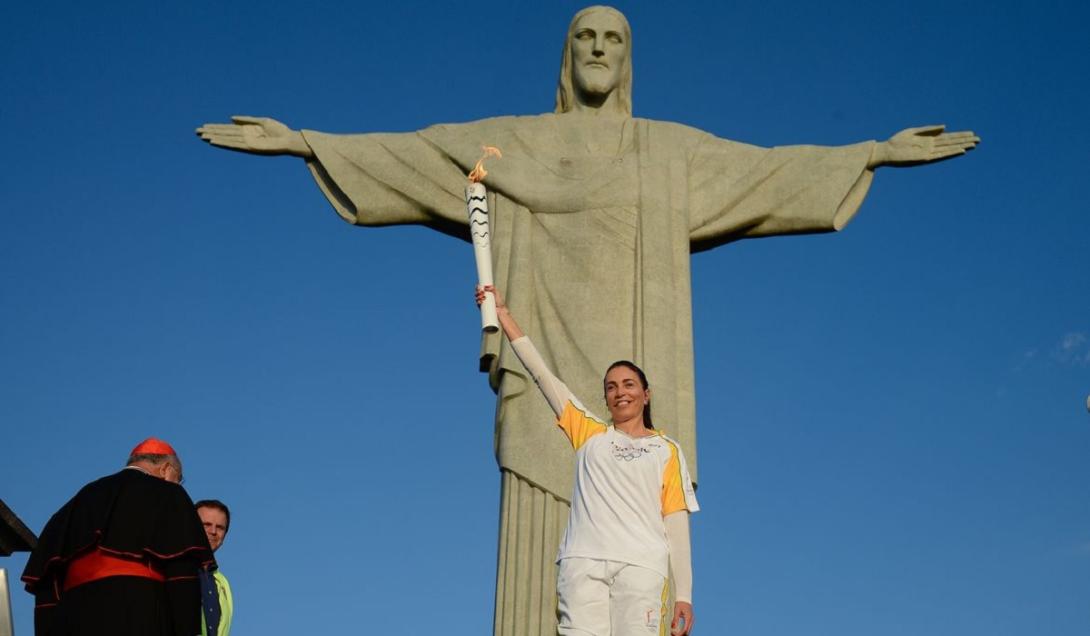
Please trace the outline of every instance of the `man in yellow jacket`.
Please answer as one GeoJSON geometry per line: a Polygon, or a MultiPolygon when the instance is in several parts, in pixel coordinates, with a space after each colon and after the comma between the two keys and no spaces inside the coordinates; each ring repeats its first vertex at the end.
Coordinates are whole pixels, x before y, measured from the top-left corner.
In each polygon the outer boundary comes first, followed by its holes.
{"type": "MultiPolygon", "coordinates": [[[[202,636],[208,636],[210,631],[215,636],[229,636],[233,610],[233,599],[230,584],[219,568],[202,578],[202,636]],[[207,629],[209,625],[213,626],[212,630],[207,629]]],[[[201,520],[210,546],[215,553],[222,545],[230,526],[230,512],[226,504],[218,500],[200,500],[194,505],[201,520]]]]}

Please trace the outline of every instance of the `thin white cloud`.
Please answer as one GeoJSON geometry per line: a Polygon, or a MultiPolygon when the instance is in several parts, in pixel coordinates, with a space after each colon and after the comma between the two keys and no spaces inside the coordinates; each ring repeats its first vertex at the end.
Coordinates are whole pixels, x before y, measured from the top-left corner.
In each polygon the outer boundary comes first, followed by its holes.
{"type": "Polygon", "coordinates": [[[1016,373],[1020,373],[1033,363],[1039,352],[1038,348],[1034,347],[1023,351],[1020,358],[1013,365],[1012,371],[1016,373]]]}
{"type": "Polygon", "coordinates": [[[1082,366],[1090,364],[1090,338],[1084,332],[1069,332],[1063,336],[1058,344],[1052,349],[1051,356],[1053,360],[1061,364],[1082,366]]]}
{"type": "Polygon", "coordinates": [[[1077,349],[1087,342],[1088,339],[1086,335],[1080,332],[1072,332],[1065,335],[1060,345],[1063,350],[1068,351],[1077,349]]]}

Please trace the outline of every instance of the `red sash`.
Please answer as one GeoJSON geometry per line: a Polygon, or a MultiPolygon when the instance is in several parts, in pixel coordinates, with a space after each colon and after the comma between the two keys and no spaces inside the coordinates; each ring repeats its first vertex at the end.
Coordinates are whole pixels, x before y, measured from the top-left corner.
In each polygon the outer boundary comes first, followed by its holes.
{"type": "Polygon", "coordinates": [[[165,581],[165,576],[149,561],[142,561],[118,557],[105,553],[100,548],[96,548],[74,559],[69,563],[63,587],[64,592],[80,585],[111,576],[134,576],[147,578],[161,582],[165,581]]]}

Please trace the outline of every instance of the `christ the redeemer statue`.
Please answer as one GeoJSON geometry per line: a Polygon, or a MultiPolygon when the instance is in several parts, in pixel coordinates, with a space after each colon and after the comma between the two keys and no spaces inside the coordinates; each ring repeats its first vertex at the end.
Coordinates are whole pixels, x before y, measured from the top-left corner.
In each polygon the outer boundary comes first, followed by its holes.
{"type": "MultiPolygon", "coordinates": [[[[469,238],[463,193],[467,175],[486,144],[502,148],[503,160],[490,164],[488,180],[495,282],[550,366],[579,396],[602,396],[602,371],[616,359],[631,359],[646,369],[652,383],[654,420],[682,444],[696,480],[695,416],[689,255],[740,239],[839,230],[857,213],[878,167],[915,165],[959,156],[980,141],[972,132],[944,133],[942,125],[907,129],[882,142],[865,142],[841,147],[795,146],[764,148],[726,140],[680,124],[635,118],[631,114],[631,31],[625,16],[610,7],[589,7],[575,15],[565,40],[554,114],[502,117],[461,124],[437,125],[414,133],[341,135],[292,129],[273,119],[237,115],[230,124],[205,124],[196,133],[214,146],[255,154],[302,157],[322,191],[342,219],[357,225],[421,224],[468,242],[469,238]]],[[[507,343],[497,335],[483,337],[480,363],[497,394],[496,451],[502,477],[500,546],[496,604],[496,635],[555,634],[555,552],[567,518],[572,482],[572,452],[545,401],[538,396],[507,343]]],[[[604,402],[586,404],[592,411],[606,412],[604,402]]]]}

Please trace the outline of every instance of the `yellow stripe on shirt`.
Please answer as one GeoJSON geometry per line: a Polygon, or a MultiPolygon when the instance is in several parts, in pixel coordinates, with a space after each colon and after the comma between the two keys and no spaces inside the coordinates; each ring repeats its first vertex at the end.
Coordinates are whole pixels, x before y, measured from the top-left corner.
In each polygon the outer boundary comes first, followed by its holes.
{"type": "Polygon", "coordinates": [[[557,421],[558,426],[563,430],[576,451],[590,438],[607,430],[607,425],[590,416],[569,400],[565,405],[564,409],[557,421]]]}

